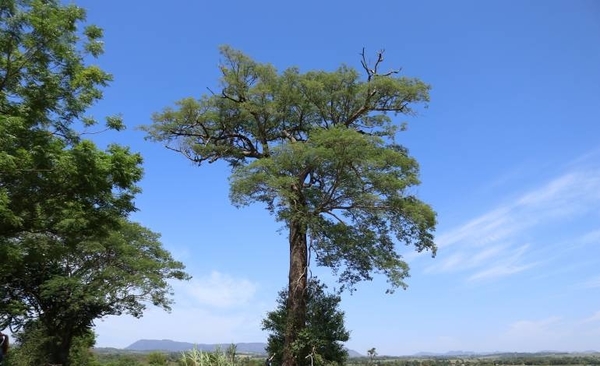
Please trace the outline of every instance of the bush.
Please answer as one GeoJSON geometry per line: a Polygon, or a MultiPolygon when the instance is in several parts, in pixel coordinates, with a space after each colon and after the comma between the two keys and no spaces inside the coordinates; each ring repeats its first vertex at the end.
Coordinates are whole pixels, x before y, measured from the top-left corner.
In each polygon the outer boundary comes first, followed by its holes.
{"type": "Polygon", "coordinates": [[[164,366],[168,365],[168,362],[167,355],[161,352],[151,352],[147,357],[147,361],[148,365],[155,366],[164,366]]]}

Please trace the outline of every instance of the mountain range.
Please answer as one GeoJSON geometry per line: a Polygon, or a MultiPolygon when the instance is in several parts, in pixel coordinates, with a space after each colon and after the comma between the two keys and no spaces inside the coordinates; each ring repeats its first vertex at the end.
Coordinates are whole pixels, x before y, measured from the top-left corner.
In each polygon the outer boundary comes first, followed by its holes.
{"type": "MultiPolygon", "coordinates": [[[[154,351],[177,352],[187,351],[195,348],[203,351],[212,352],[219,348],[224,351],[231,345],[230,343],[226,344],[199,344],[169,340],[165,339],[161,340],[141,339],[126,347],[124,350],[141,352],[154,351]]],[[[253,354],[261,355],[266,354],[266,343],[254,342],[249,343],[236,343],[236,353],[253,354]]],[[[349,357],[364,357],[361,354],[353,350],[348,350],[349,357]]]]}
{"type": "MultiPolygon", "coordinates": [[[[200,350],[208,352],[213,352],[219,348],[224,351],[231,345],[231,343],[213,344],[199,344],[186,342],[182,342],[165,339],[161,340],[145,339],[140,339],[122,350],[132,352],[149,352],[153,351],[174,352],[182,352],[194,349],[200,350]]],[[[519,354],[526,355],[554,355],[569,354],[572,352],[545,351],[530,353],[502,352],[498,351],[490,352],[486,352],[458,351],[456,350],[443,353],[431,352],[420,352],[412,355],[412,357],[459,357],[490,356],[515,355],[519,354]]],[[[236,343],[236,353],[243,354],[266,355],[266,343],[258,342],[253,342],[249,343],[236,343]]],[[[349,357],[354,358],[365,357],[364,355],[352,350],[348,349],[349,357]]],[[[571,354],[599,354],[598,351],[592,350],[582,352],[574,352],[571,354]]],[[[114,352],[119,350],[106,348],[107,349],[98,349],[107,352],[114,352]]]]}

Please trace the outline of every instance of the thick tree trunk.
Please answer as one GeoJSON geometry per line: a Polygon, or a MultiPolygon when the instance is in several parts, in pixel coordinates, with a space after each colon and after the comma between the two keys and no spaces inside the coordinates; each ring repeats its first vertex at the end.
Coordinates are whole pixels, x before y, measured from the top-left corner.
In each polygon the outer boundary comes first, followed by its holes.
{"type": "Polygon", "coordinates": [[[50,362],[55,365],[68,366],[70,365],[70,352],[73,339],[71,332],[63,330],[56,330],[53,334],[52,338],[53,338],[50,351],[50,362]]]}
{"type": "Polygon", "coordinates": [[[70,366],[70,341],[63,341],[59,346],[58,344],[56,348],[53,352],[51,356],[51,362],[54,364],[64,366],[70,366]]]}
{"type": "Polygon", "coordinates": [[[283,366],[298,366],[298,361],[292,349],[292,345],[296,340],[300,331],[305,327],[306,307],[306,297],[308,265],[307,246],[307,236],[305,224],[297,221],[290,222],[289,244],[290,246],[290,260],[289,281],[287,311],[288,316],[286,324],[283,354],[283,366]]]}

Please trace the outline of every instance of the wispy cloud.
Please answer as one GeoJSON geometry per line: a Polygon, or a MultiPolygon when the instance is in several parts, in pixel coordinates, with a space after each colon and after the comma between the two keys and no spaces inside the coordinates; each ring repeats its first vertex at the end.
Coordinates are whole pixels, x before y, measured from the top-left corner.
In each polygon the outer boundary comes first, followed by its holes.
{"type": "Polygon", "coordinates": [[[208,305],[213,307],[224,308],[244,306],[252,299],[257,289],[257,285],[247,279],[238,279],[216,271],[212,271],[210,275],[201,277],[178,285],[179,289],[185,294],[193,299],[194,303],[202,305],[208,305]]]}
{"type": "Polygon", "coordinates": [[[599,230],[595,230],[587,233],[583,236],[581,240],[582,244],[600,244],[600,228],[599,230]]]}
{"type": "Polygon", "coordinates": [[[600,322],[600,310],[598,311],[590,317],[583,320],[583,323],[589,323],[600,322]]]}
{"type": "Polygon", "coordinates": [[[581,288],[589,289],[594,288],[600,288],[600,276],[595,276],[597,277],[592,277],[580,283],[579,286],[581,288]]]}
{"type": "Polygon", "coordinates": [[[587,351],[597,349],[598,345],[597,343],[598,329],[597,324],[600,320],[600,310],[593,315],[585,319],[579,318],[567,318],[556,316],[552,316],[541,319],[534,319],[520,320],[513,322],[507,326],[505,331],[501,332],[493,342],[502,345],[503,350],[530,352],[534,352],[547,350],[566,351],[574,352],[579,351],[587,351]],[[574,336],[578,341],[576,345],[569,341],[573,339],[574,336]]]}
{"type": "Polygon", "coordinates": [[[521,335],[525,335],[529,336],[536,335],[544,333],[552,333],[554,327],[561,319],[560,317],[554,316],[545,319],[537,320],[521,320],[510,324],[507,334],[512,336],[521,335]]]}
{"type": "Polygon", "coordinates": [[[175,296],[175,305],[171,314],[150,306],[142,318],[138,319],[129,316],[109,317],[96,323],[96,331],[98,335],[98,347],[124,347],[140,339],[168,339],[201,343],[221,343],[265,340],[265,335],[261,330],[261,321],[263,316],[273,305],[257,300],[256,296],[258,285],[249,279],[236,277],[217,271],[195,277],[191,281],[174,284],[175,296]]]}
{"type": "MultiPolygon", "coordinates": [[[[575,219],[591,214],[600,217],[600,166],[591,163],[586,159],[578,159],[578,165],[569,164],[568,170],[548,181],[540,183],[537,187],[521,194],[458,227],[445,231],[438,236],[436,241],[440,249],[438,258],[425,269],[430,273],[471,272],[466,276],[467,281],[486,280],[513,275],[527,270],[541,263],[539,254],[558,244],[553,242],[554,238],[545,235],[545,232],[554,230],[562,224],[566,231],[571,229],[568,223],[575,219]]],[[[582,244],[600,241],[600,230],[592,230],[585,234],[580,232],[573,234],[582,244]]],[[[589,287],[600,287],[600,280],[589,283],[589,287]]]]}

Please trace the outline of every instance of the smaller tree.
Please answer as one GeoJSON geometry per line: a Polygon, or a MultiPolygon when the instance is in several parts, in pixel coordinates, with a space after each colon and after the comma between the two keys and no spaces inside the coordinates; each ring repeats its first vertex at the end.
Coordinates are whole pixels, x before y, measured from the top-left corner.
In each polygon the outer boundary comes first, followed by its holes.
{"type": "MultiPolygon", "coordinates": [[[[312,355],[316,365],[330,363],[344,364],[349,354],[342,344],[349,340],[350,334],[344,327],[344,312],[337,308],[342,299],[337,295],[326,293],[326,286],[315,278],[308,281],[307,302],[306,327],[301,331],[298,338],[293,345],[294,355],[298,364],[310,364],[310,360],[305,356],[312,355]]],[[[278,305],[275,311],[269,312],[264,320],[262,329],[271,332],[268,338],[267,353],[274,355],[274,364],[280,365],[282,361],[286,322],[288,315],[287,303],[289,294],[287,290],[282,290],[277,301],[278,305]]]]}
{"type": "Polygon", "coordinates": [[[237,350],[237,345],[232,343],[232,344],[229,345],[226,350],[226,354],[228,359],[231,363],[232,366],[235,366],[236,362],[237,350]]]}
{"type": "Polygon", "coordinates": [[[373,364],[375,359],[376,358],[378,354],[375,347],[372,348],[367,351],[367,352],[369,359],[369,364],[373,364]]]}

